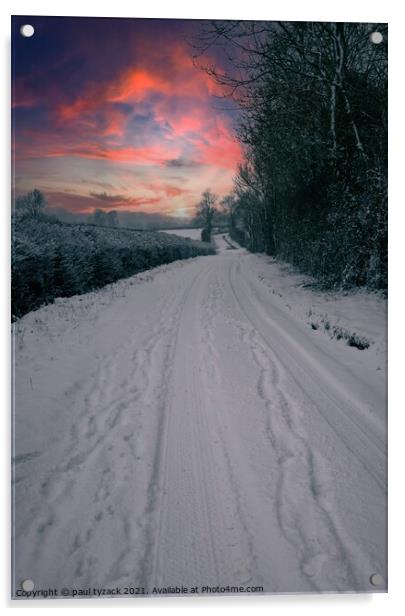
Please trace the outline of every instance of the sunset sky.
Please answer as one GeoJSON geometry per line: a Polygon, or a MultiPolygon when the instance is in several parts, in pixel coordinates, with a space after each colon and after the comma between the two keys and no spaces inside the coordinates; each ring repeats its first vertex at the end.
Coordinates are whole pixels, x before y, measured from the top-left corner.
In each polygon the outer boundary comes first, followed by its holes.
{"type": "MultiPolygon", "coordinates": [[[[199,21],[126,19],[34,17],[16,17],[13,21],[13,87],[15,190],[19,194],[38,188],[44,192],[50,207],[68,209],[73,212],[90,212],[95,208],[140,211],[185,216],[191,215],[203,191],[208,187],[221,196],[230,191],[237,164],[241,157],[240,147],[233,137],[232,124],[235,116],[229,105],[215,97],[220,93],[208,75],[194,67],[188,42],[200,27],[199,21]],[[19,32],[21,25],[28,23],[36,27],[33,38],[23,38],[19,32]]],[[[217,55],[213,60],[220,66],[226,60],[217,55]]]]}

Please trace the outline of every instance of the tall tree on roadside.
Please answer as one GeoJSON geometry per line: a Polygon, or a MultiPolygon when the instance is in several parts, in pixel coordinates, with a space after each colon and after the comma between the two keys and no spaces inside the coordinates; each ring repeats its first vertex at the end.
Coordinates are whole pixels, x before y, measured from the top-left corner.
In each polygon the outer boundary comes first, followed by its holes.
{"type": "Polygon", "coordinates": [[[387,24],[295,22],[205,22],[195,43],[195,64],[209,74],[221,89],[225,98],[231,98],[240,110],[235,132],[245,154],[245,160],[238,170],[235,187],[239,203],[236,211],[246,230],[248,248],[277,255],[331,285],[385,287],[387,280],[387,24]],[[213,65],[211,51],[214,46],[227,50],[226,68],[213,65]],[[379,45],[371,43],[370,36],[375,29],[382,33],[383,42],[379,45]]]}
{"type": "Polygon", "coordinates": [[[210,241],[213,223],[213,219],[216,212],[217,211],[216,206],[218,198],[210,189],[203,192],[202,197],[196,208],[196,217],[203,225],[203,231],[205,230],[205,241],[210,241]]]}

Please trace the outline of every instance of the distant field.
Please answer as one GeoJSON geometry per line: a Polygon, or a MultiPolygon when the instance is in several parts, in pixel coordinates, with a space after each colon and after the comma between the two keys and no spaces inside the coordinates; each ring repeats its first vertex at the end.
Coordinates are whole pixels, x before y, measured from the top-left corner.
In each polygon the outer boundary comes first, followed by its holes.
{"type": "MultiPolygon", "coordinates": [[[[162,264],[201,255],[213,254],[215,250],[211,245],[170,233],[103,227],[81,224],[73,224],[28,218],[13,221],[12,240],[12,310],[13,318],[19,317],[43,304],[52,302],[56,297],[66,297],[87,292],[115,281],[162,264]]],[[[190,230],[198,235],[198,230],[190,230]]]]}
{"type": "Polygon", "coordinates": [[[200,240],[201,238],[201,233],[202,229],[198,228],[186,228],[184,229],[173,229],[163,230],[163,232],[172,235],[176,235],[180,237],[185,237],[190,238],[196,240],[200,240]]]}

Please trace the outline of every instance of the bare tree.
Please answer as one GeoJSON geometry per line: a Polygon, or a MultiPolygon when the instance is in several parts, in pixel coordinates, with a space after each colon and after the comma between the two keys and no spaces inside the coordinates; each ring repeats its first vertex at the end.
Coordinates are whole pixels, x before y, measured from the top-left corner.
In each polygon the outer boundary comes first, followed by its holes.
{"type": "Polygon", "coordinates": [[[210,189],[203,192],[201,200],[198,204],[196,210],[196,217],[203,225],[205,232],[205,241],[210,241],[214,216],[217,210],[216,205],[218,198],[210,189]]]}
{"type": "Polygon", "coordinates": [[[235,193],[231,193],[222,198],[220,202],[220,206],[223,214],[228,218],[229,223],[229,227],[232,228],[235,226],[235,219],[237,207],[237,198],[235,193]]]}
{"type": "Polygon", "coordinates": [[[36,189],[33,190],[25,195],[18,197],[15,204],[16,210],[17,215],[30,217],[31,218],[38,219],[43,215],[46,202],[45,198],[42,192],[36,189]]]}
{"type": "Polygon", "coordinates": [[[385,286],[387,270],[386,180],[387,176],[387,47],[388,30],[385,24],[301,22],[216,21],[204,23],[194,43],[194,63],[214,79],[223,97],[239,108],[236,135],[242,146],[245,160],[238,170],[235,182],[237,204],[234,209],[232,228],[246,229],[245,244],[252,250],[262,250],[293,262],[307,272],[321,277],[331,284],[385,286]],[[382,43],[377,45],[370,42],[370,34],[376,30],[382,33],[382,43]],[[225,53],[227,61],[217,66],[211,58],[223,58],[225,53]]]}

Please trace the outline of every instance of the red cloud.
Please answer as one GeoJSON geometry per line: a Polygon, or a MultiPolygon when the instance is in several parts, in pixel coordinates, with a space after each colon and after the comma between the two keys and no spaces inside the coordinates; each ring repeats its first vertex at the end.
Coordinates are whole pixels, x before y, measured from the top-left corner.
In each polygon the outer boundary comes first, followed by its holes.
{"type": "Polygon", "coordinates": [[[61,120],[65,121],[69,121],[74,120],[82,116],[85,112],[94,110],[94,102],[91,101],[91,99],[82,98],[78,98],[72,103],[63,103],[58,106],[57,112],[61,120]]]}
{"type": "Polygon", "coordinates": [[[235,139],[230,129],[225,122],[217,120],[217,127],[211,130],[205,135],[205,139],[198,146],[200,156],[199,163],[211,165],[227,169],[235,169],[242,159],[242,152],[240,144],[235,139]]]}
{"type": "Polygon", "coordinates": [[[203,126],[203,118],[196,116],[198,115],[190,116],[182,116],[177,119],[171,119],[170,123],[172,128],[174,132],[177,136],[181,136],[191,132],[196,132],[200,130],[203,126]]]}
{"type": "Polygon", "coordinates": [[[56,107],[57,130],[64,132],[69,129],[69,137],[55,140],[51,148],[20,147],[20,152],[27,157],[76,157],[146,165],[150,164],[161,165],[182,155],[185,144],[189,143],[196,152],[194,158],[201,163],[231,169],[240,161],[241,155],[239,146],[233,138],[224,118],[218,120],[219,116],[211,109],[211,94],[213,90],[213,82],[206,73],[196,70],[184,44],[178,43],[173,45],[168,56],[163,59],[156,51],[154,41],[142,46],[142,59],[136,67],[127,69],[109,83],[89,83],[82,95],[72,102],[63,102],[56,107]],[[130,137],[125,133],[129,115],[120,110],[116,103],[123,103],[135,105],[144,102],[152,106],[156,123],[170,126],[171,132],[161,136],[159,142],[136,147],[128,144],[130,137]],[[158,99],[150,99],[154,95],[158,95],[158,99]]]}
{"type": "Polygon", "coordinates": [[[146,96],[152,92],[156,92],[167,95],[172,95],[174,91],[172,83],[168,77],[165,78],[155,73],[140,69],[130,70],[115,82],[108,86],[104,94],[105,98],[108,102],[139,102],[145,99],[146,96]]]}
{"type": "Polygon", "coordinates": [[[153,197],[147,197],[143,196],[135,197],[122,197],[122,200],[115,199],[114,202],[110,202],[101,197],[97,198],[97,195],[89,196],[76,193],[54,191],[45,193],[48,205],[52,208],[65,208],[73,212],[88,213],[93,212],[95,208],[110,210],[123,208],[127,210],[131,210],[146,206],[158,206],[161,202],[161,198],[157,196],[153,197]]]}
{"type": "MultiPolygon", "coordinates": [[[[205,72],[196,69],[185,45],[181,43],[173,44],[167,57],[162,58],[160,54],[156,52],[155,42],[143,41],[137,54],[136,65],[123,71],[114,81],[99,84],[91,83],[84,94],[73,102],[63,103],[58,106],[56,111],[59,119],[64,122],[69,121],[82,121],[84,116],[94,114],[99,111],[111,114],[111,103],[125,103],[136,104],[147,100],[153,94],[157,94],[166,99],[176,99],[183,100],[187,98],[199,101],[207,101],[212,94],[221,94],[222,91],[205,72]]],[[[195,130],[201,127],[201,123],[194,119],[192,124],[188,130],[195,130]]],[[[186,130],[186,123],[183,128],[179,125],[177,130],[186,130]]],[[[158,101],[155,106],[160,106],[158,101]]],[[[126,119],[121,116],[121,120],[126,119]]]]}
{"type": "MultiPolygon", "coordinates": [[[[164,165],[173,158],[177,158],[180,154],[180,150],[174,146],[168,147],[168,145],[163,143],[144,147],[123,147],[106,144],[93,143],[83,144],[70,144],[62,145],[57,143],[55,139],[38,138],[41,144],[39,153],[38,147],[34,145],[30,147],[16,147],[17,152],[16,159],[73,157],[76,158],[84,158],[98,160],[104,160],[113,162],[132,163],[138,165],[164,165]]],[[[28,131],[24,134],[28,138],[36,134],[28,131]]]]}
{"type": "Polygon", "coordinates": [[[157,182],[152,183],[144,184],[142,186],[149,190],[153,192],[162,194],[168,197],[175,197],[188,194],[190,193],[190,189],[177,186],[170,184],[164,184],[157,182]]]}
{"type": "Polygon", "coordinates": [[[163,188],[164,193],[169,197],[174,197],[182,195],[188,193],[189,191],[188,189],[184,189],[176,186],[165,185],[163,188]]]}
{"type": "MultiPolygon", "coordinates": [[[[185,44],[177,41],[160,46],[152,39],[137,41],[132,66],[117,71],[116,76],[108,81],[87,81],[75,100],[67,99],[63,88],[42,94],[42,106],[49,95],[49,108],[46,129],[20,130],[16,136],[16,160],[57,158],[64,157],[105,161],[109,174],[122,173],[122,167],[128,168],[127,191],[131,191],[130,165],[177,168],[179,175],[189,183],[187,189],[167,183],[167,171],[145,170],[148,178],[152,172],[156,181],[151,184],[141,184],[147,194],[131,197],[130,207],[155,207],[155,211],[170,210],[171,202],[191,207],[198,199],[201,185],[215,174],[222,185],[211,186],[215,192],[224,192],[232,187],[232,171],[242,159],[240,146],[233,137],[228,117],[212,107],[212,95],[221,93],[208,75],[194,67],[185,44]],[[138,114],[149,118],[142,133],[138,134],[130,107],[138,114]],[[194,161],[189,166],[181,161],[194,161]],[[216,174],[217,167],[223,171],[216,174]]],[[[95,197],[53,192],[52,198],[62,206],[77,211],[89,211],[95,207],[95,197]]],[[[63,176],[57,186],[69,186],[69,161],[63,161],[63,176]]],[[[33,101],[23,89],[15,104],[30,106],[33,101]]],[[[122,203],[118,199],[114,207],[128,207],[125,185],[118,183],[118,193],[125,192],[122,203]]],[[[100,198],[97,207],[112,207],[100,198]]],[[[94,172],[94,163],[88,166],[94,172]]]]}

